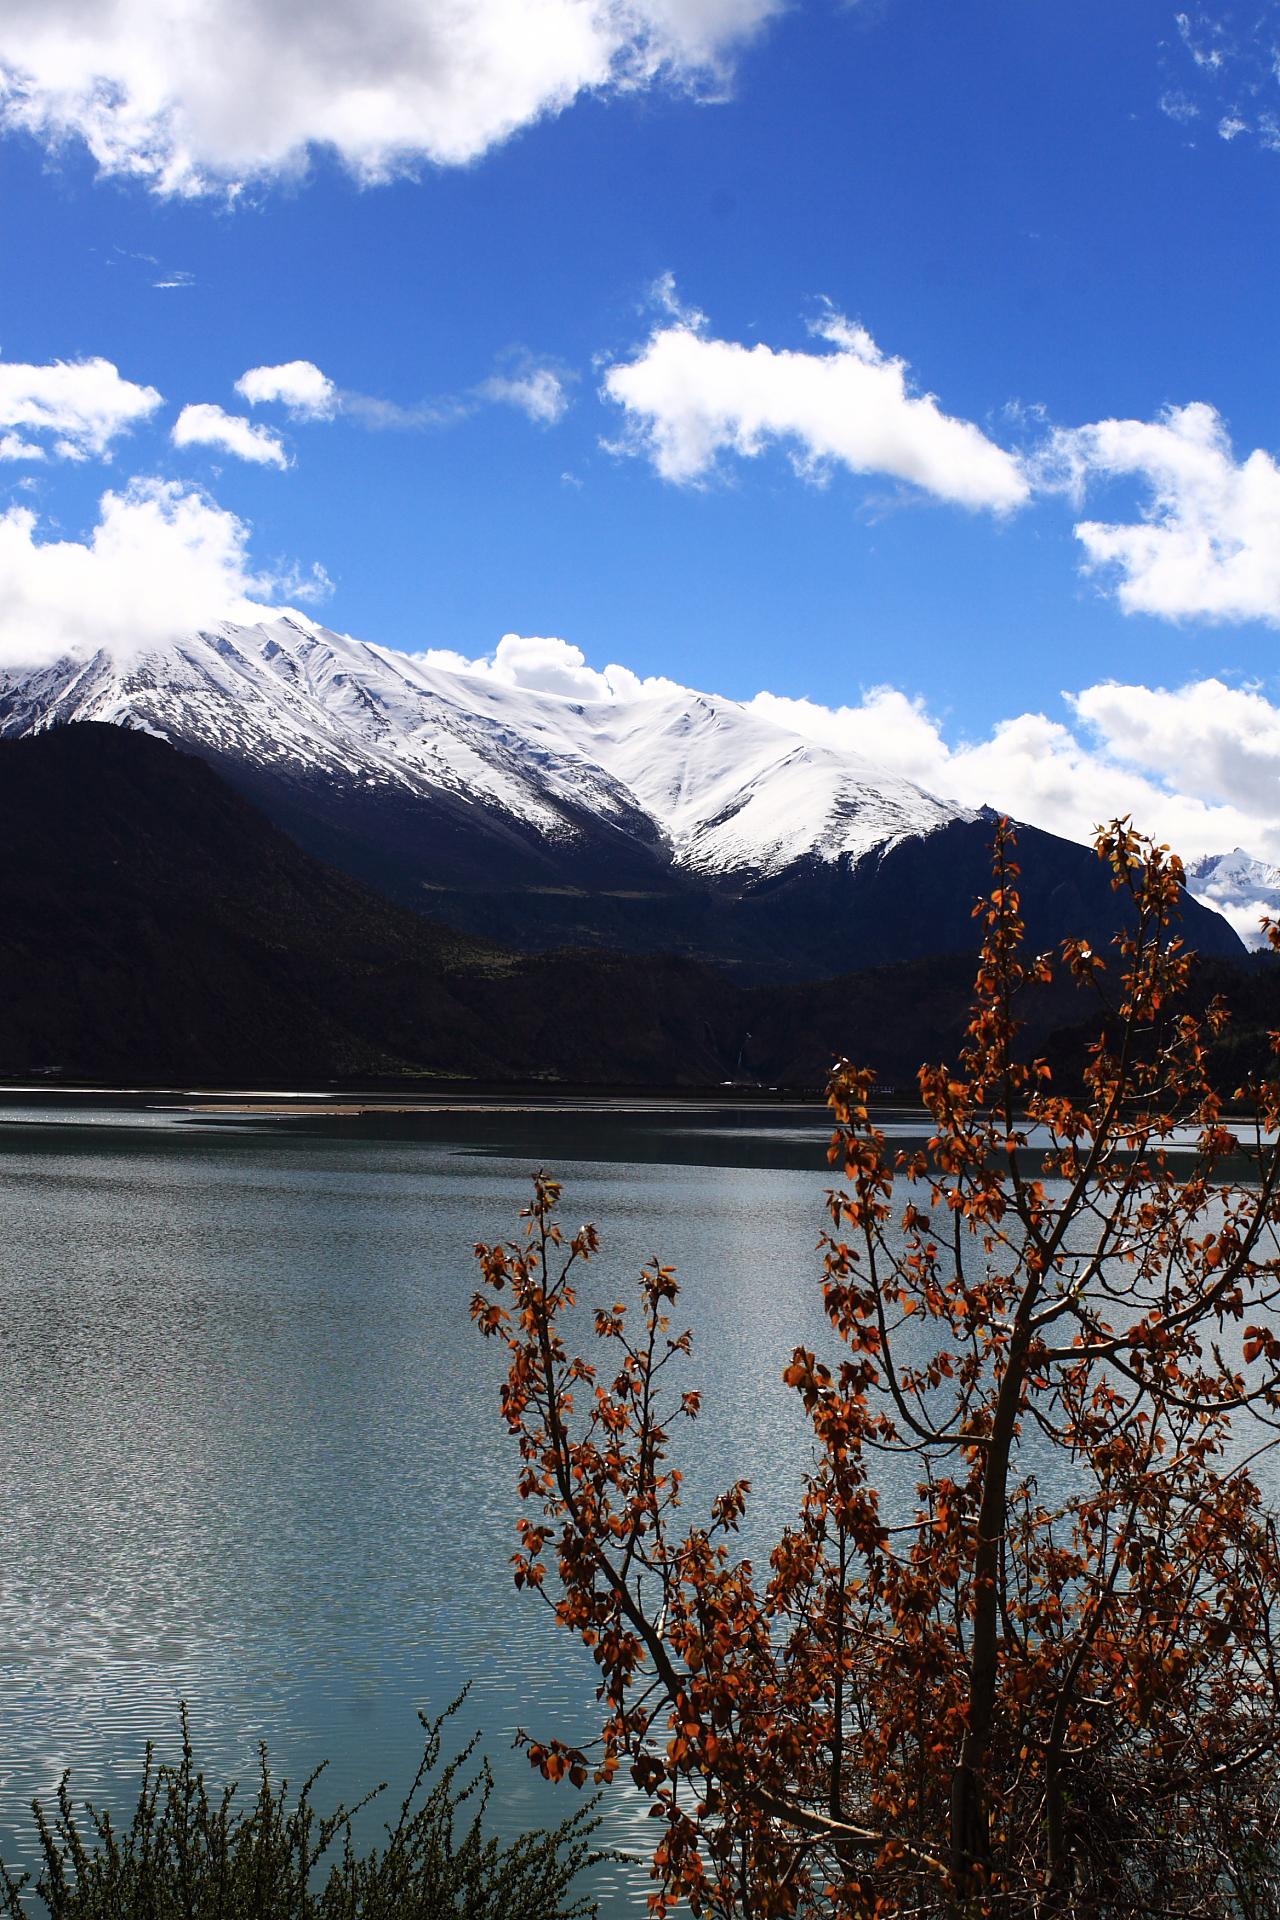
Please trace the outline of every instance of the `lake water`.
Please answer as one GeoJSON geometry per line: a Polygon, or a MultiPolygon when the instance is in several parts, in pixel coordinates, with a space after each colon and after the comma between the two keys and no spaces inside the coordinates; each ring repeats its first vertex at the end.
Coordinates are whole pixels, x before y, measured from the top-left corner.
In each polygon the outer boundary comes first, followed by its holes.
{"type": "MultiPolygon", "coordinates": [[[[586,1740],[596,1725],[590,1657],[510,1582],[517,1463],[497,1408],[503,1354],[470,1326],[474,1241],[509,1237],[540,1164],[564,1180],[566,1224],[595,1220],[605,1243],[592,1291],[611,1301],[652,1254],[680,1268],[680,1315],[698,1337],[684,1383],[704,1390],[704,1418],[682,1430],[691,1514],[742,1474],[754,1482],[744,1545],[759,1560],[794,1502],[811,1451],[808,1428],[779,1375],[795,1344],[829,1346],[818,1281],[829,1122],[822,1108],[714,1112],[696,1109],[316,1115],[295,1101],[284,1118],[45,1101],[4,1105],[0,1094],[0,1688],[0,1851],[9,1862],[32,1863],[31,1796],[49,1797],[69,1766],[75,1794],[118,1809],[131,1806],[146,1740],[174,1754],[180,1701],[188,1701],[199,1755],[211,1779],[252,1778],[257,1741],[267,1739],[276,1771],[296,1782],[327,1759],[324,1806],[388,1780],[387,1806],[362,1815],[365,1839],[392,1815],[420,1757],[419,1711],[436,1714],[469,1682],[459,1730],[480,1729],[499,1784],[490,1823],[505,1833],[561,1820],[579,1797],[539,1782],[511,1743],[515,1729],[586,1740]]],[[[643,1914],[653,1829],[629,1784],[605,1796],[601,1840],[632,1855],[591,1882],[604,1920],[643,1914]]],[[[888,1129],[908,1139],[920,1124],[903,1116],[888,1129]]]]}
{"type": "MultiPolygon", "coordinates": [[[[466,1726],[480,1728],[500,1785],[492,1822],[505,1831],[560,1820],[577,1796],[540,1784],[510,1742],[516,1727],[581,1739],[592,1729],[594,1670],[586,1653],[511,1585],[516,1463],[496,1407],[502,1354],[470,1327],[474,1240],[508,1236],[538,1164],[562,1177],[570,1221],[595,1220],[605,1241],[599,1288],[610,1296],[653,1253],[681,1268],[684,1317],[701,1335],[687,1381],[705,1390],[707,1413],[692,1432],[693,1498],[749,1474],[756,1486],[752,1538],[764,1539],[793,1497],[809,1455],[808,1433],[779,1372],[797,1342],[824,1343],[814,1244],[822,1227],[829,1125],[821,1108],[735,1114],[620,1112],[255,1119],[49,1103],[0,1107],[0,1435],[3,1566],[0,1575],[0,1847],[11,1862],[32,1857],[26,1805],[71,1767],[76,1797],[128,1805],[147,1738],[171,1755],[183,1698],[210,1777],[250,1776],[258,1739],[293,1781],[328,1758],[327,1800],[356,1797],[381,1778],[407,1788],[420,1750],[417,1711],[437,1712],[469,1681],[466,1726]]],[[[606,1920],[643,1913],[651,1830],[630,1788],[606,1796],[602,1838],[637,1855],[593,1883],[606,1920]]]]}

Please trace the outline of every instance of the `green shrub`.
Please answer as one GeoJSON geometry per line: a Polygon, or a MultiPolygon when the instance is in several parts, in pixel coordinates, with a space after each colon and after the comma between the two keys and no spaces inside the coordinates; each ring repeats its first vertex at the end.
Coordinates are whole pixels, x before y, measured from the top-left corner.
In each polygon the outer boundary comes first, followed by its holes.
{"type": "Polygon", "coordinates": [[[592,1848],[592,1807],[583,1807],[553,1831],[534,1831],[508,1843],[484,1836],[483,1822],[494,1788],[487,1760],[473,1761],[478,1736],[453,1760],[442,1761],[443,1725],[461,1703],[457,1700],[438,1720],[421,1717],[427,1744],[416,1776],[382,1847],[358,1854],[352,1839],[352,1819],[383,1787],[351,1807],[320,1814],[311,1797],[322,1767],[307,1779],[290,1806],[287,1781],[272,1782],[265,1743],[260,1749],[258,1788],[252,1801],[240,1797],[237,1783],[213,1792],[196,1766],[186,1708],[181,1709],[182,1755],[178,1764],[157,1763],[149,1743],[136,1809],[126,1829],[88,1803],[78,1815],[64,1774],[52,1813],[32,1803],[43,1864],[34,1885],[0,1866],[0,1911],[12,1920],[33,1920],[32,1894],[54,1920],[590,1920],[595,1906],[571,1890],[583,1868],[612,1856],[592,1848]]]}

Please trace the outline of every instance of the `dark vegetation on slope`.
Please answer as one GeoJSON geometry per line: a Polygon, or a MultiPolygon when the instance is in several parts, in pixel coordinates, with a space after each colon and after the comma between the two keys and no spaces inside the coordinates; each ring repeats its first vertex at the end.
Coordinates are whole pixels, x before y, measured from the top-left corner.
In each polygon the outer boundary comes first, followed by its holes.
{"type": "MultiPolygon", "coordinates": [[[[750,1034],[742,1065],[753,1076],[774,1085],[781,1080],[820,1092],[825,1087],[832,1064],[841,1057],[873,1066],[881,1082],[910,1097],[915,1089],[917,1068],[924,1059],[956,1063],[957,1034],[963,1031],[973,997],[974,962],[971,954],[951,954],[871,969],[802,986],[756,990],[745,999],[744,1023],[750,1034]]],[[[1215,996],[1222,996],[1231,1011],[1230,1023],[1211,1048],[1214,1082],[1228,1095],[1249,1076],[1275,1072],[1269,1034],[1280,1025],[1280,956],[1253,953],[1236,962],[1207,956],[1197,967],[1186,1005],[1199,1016],[1215,996]]],[[[1088,1058],[1087,1045],[1098,1032],[1099,1000],[1059,974],[1050,987],[1036,987],[1018,1010],[1025,1024],[1016,1048],[1021,1058],[1045,1057],[1068,1086],[1079,1087],[1088,1058]]]]}
{"type": "MultiPolygon", "coordinates": [[[[707,877],[678,868],[644,816],[615,823],[583,814],[576,837],[549,841],[501,812],[445,793],[433,797],[331,780],[200,748],[211,765],[317,859],[345,871],[389,899],[506,946],[541,952],[572,946],[675,955],[721,969],[744,983],[800,981],[977,946],[969,909],[988,884],[992,820],[959,821],[857,860],[801,860],[779,875],[707,877]]],[[[1050,834],[1024,828],[1024,911],[1029,941],[1044,949],[1072,936],[1107,937],[1114,928],[1116,902],[1090,850],[1050,834]]],[[[1233,957],[1244,951],[1228,924],[1188,898],[1187,931],[1200,951],[1233,957]]]]}
{"type": "Polygon", "coordinates": [[[147,736],[104,725],[76,725],[0,746],[4,916],[0,931],[0,1075],[51,1071],[106,1080],[270,1081],[419,1072],[503,1080],[542,1074],[573,1078],[663,1081],[682,1061],[681,1079],[717,1079],[719,1058],[704,1029],[703,1011],[714,999],[706,976],[682,963],[538,958],[509,955],[397,907],[306,855],[201,762],[147,736]]]}
{"type": "MultiPolygon", "coordinates": [[[[600,951],[514,952],[527,936],[524,895],[508,894],[504,948],[412,913],[311,857],[200,761],[148,736],[105,725],[76,725],[0,745],[4,910],[0,931],[0,1076],[52,1075],[109,1082],[243,1084],[438,1076],[498,1084],[537,1080],[590,1085],[714,1086],[729,1080],[818,1089],[837,1055],[871,1060],[884,1081],[909,1091],[919,1060],[945,1052],[967,1007],[973,972],[970,952],[929,953],[929,942],[972,949],[971,904],[987,885],[985,827],[958,826],[893,850],[866,881],[871,921],[855,940],[840,918],[852,911],[835,875],[810,877],[828,890],[826,936],[815,956],[818,983],[746,986],[685,957],[600,951]],[[851,970],[849,955],[885,945],[911,902],[921,930],[896,963],[851,970]],[[952,889],[940,902],[930,893],[937,859],[951,870],[952,889]]],[[[1040,902],[1039,945],[1083,927],[1101,942],[1114,926],[1117,906],[1097,861],[1083,852],[1079,884],[1067,885],[1036,832],[1021,834],[1024,893],[1040,902]]],[[[1238,1006],[1239,1018],[1223,1049],[1224,1075],[1262,1056],[1264,1029],[1280,1024],[1280,974],[1269,960],[1214,959],[1206,977],[1238,1006]]],[[[1038,999],[1028,1045],[1074,1058],[1088,1009],[1066,983],[1038,999]]],[[[1187,938],[1221,946],[1225,925],[1188,900],[1187,938]]]]}

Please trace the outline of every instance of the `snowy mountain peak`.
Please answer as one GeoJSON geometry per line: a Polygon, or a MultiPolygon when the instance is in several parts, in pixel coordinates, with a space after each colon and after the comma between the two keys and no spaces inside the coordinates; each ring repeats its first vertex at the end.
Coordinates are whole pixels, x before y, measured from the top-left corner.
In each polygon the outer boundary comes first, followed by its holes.
{"type": "Polygon", "coordinates": [[[1259,948],[1267,944],[1260,925],[1263,916],[1280,917],[1280,869],[1237,848],[1230,853],[1207,855],[1186,864],[1187,888],[1206,905],[1221,913],[1250,948],[1259,948]]]}
{"type": "Polygon", "coordinates": [[[674,865],[709,875],[771,875],[807,860],[836,864],[971,815],[860,756],[810,742],[734,701],[657,683],[593,700],[513,685],[493,672],[460,671],[358,641],[288,612],[249,627],[225,624],[132,654],[66,658],[49,667],[0,670],[0,734],[14,736],[73,721],[104,721],[147,731],[216,759],[250,764],[295,779],[394,789],[492,810],[551,840],[573,839],[592,820],[667,847],[674,865]]]}

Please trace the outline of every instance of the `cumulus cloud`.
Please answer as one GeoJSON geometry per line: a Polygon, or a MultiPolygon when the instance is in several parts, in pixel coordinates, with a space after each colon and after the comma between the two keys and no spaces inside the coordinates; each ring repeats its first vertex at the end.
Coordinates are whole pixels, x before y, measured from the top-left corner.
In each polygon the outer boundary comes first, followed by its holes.
{"type": "Polygon", "coordinates": [[[221,407],[210,402],[184,405],[173,427],[171,437],[174,445],[180,447],[195,445],[211,446],[248,462],[284,468],[290,463],[281,441],[265,427],[257,426],[244,417],[227,414],[221,407]]]}
{"type": "Polygon", "coordinates": [[[809,352],[748,345],[712,337],[701,314],[681,311],[669,280],[658,287],[672,322],[659,326],[635,358],[608,368],[603,393],[625,411],[628,425],[620,449],[647,456],[661,476],[676,483],[697,483],[713,472],[724,453],[752,459],[776,442],[788,447],[798,473],[819,481],[835,466],[905,481],[942,500],[1000,512],[1019,507],[1031,492],[1018,458],[989,439],[976,425],[944,413],[933,395],[914,391],[905,361],[885,355],[866,330],[829,311],[814,329],[824,347],[809,352]]]}
{"type": "Polygon", "coordinates": [[[588,666],[582,648],[553,636],[524,636],[508,632],[490,654],[473,659],[450,649],[429,649],[410,656],[422,665],[485,677],[501,685],[588,702],[628,699],[650,693],[679,692],[678,683],[659,677],[642,678],[624,666],[610,664],[601,671],[588,666]]]}
{"type": "Polygon", "coordinates": [[[235,384],[235,390],[252,405],[274,402],[284,405],[292,417],[305,420],[317,420],[331,417],[339,407],[339,396],[333,383],[313,362],[296,359],[282,364],[255,367],[246,371],[235,384]]]}
{"type": "Polygon", "coordinates": [[[1169,783],[1179,783],[1193,791],[1218,798],[1252,816],[1275,816],[1280,792],[1280,710],[1257,689],[1231,687],[1215,677],[1172,690],[1114,683],[1095,685],[1074,696],[1071,703],[1080,720],[1105,744],[1109,755],[1169,783]]]}
{"type": "Polygon", "coordinates": [[[1148,495],[1140,520],[1126,523],[1083,520],[1074,528],[1091,567],[1116,580],[1116,595],[1124,609],[1176,619],[1193,616],[1219,621],[1258,619],[1280,625],[1280,469],[1271,455],[1259,448],[1237,462],[1224,422],[1212,406],[1199,402],[1168,409],[1157,422],[1112,419],[1055,434],[1048,452],[1067,484],[1079,492],[1092,482],[1134,477],[1145,483],[1148,495]]]}
{"type": "Polygon", "coordinates": [[[1098,575],[1125,610],[1171,619],[1280,622],[1280,464],[1262,448],[1239,460],[1217,409],[1202,400],[1168,408],[1155,420],[1111,419],[1051,432],[1023,459],[992,441],[973,423],[945,414],[934,396],[914,391],[905,361],[885,355],[866,330],[829,310],[813,330],[825,346],[806,352],[716,339],[703,313],[682,305],[669,274],[651,290],[664,318],[635,357],[607,368],[602,393],[624,410],[626,428],[611,450],[645,456],[665,480],[696,486],[714,474],[725,455],[754,459],[773,444],[787,447],[798,474],[821,482],[834,467],[906,481],[940,499],[1006,513],[1039,496],[1067,495],[1079,506],[1090,491],[1136,481],[1143,492],[1134,519],[1080,518],[1074,529],[1087,569],[1098,575]]]}
{"type": "MultiPolygon", "coordinates": [[[[92,358],[39,365],[0,361],[0,427],[53,436],[50,451],[62,458],[77,459],[105,455],[114,440],[161,405],[163,396],[153,388],[136,384],[122,377],[116,367],[104,358],[92,358]]],[[[41,457],[31,441],[6,434],[7,458],[41,457]]]]}
{"type": "Polygon", "coordinates": [[[764,693],[749,704],[804,737],[863,754],[945,797],[973,806],[989,805],[1066,837],[1088,842],[1099,822],[1126,814],[1189,859],[1242,845],[1272,860],[1280,854],[1280,824],[1274,799],[1280,788],[1280,709],[1257,692],[1233,689],[1212,678],[1174,690],[1105,683],[1064,695],[1070,722],[1032,711],[999,720],[985,737],[951,743],[924,701],[887,685],[870,689],[855,703],[837,707],[764,693]]]}
{"type": "MultiPolygon", "coordinates": [[[[1255,689],[1238,689],[1211,678],[1175,690],[1103,682],[1064,696],[1067,719],[1029,711],[1000,719],[984,736],[955,739],[923,699],[890,685],[873,686],[842,706],[762,691],[744,704],[751,711],[801,740],[860,756],[947,798],[973,808],[988,805],[1053,832],[1088,844],[1100,823],[1127,814],[1144,830],[1166,841],[1188,861],[1242,846],[1266,860],[1280,861],[1280,821],[1274,799],[1280,787],[1280,708],[1255,689]]],[[[424,666],[481,676],[500,685],[585,703],[629,702],[649,697],[694,696],[691,690],[664,676],[644,677],[617,663],[595,669],[578,646],[559,638],[509,634],[487,655],[477,659],[435,648],[412,656],[424,666]]],[[[1243,937],[1258,938],[1247,900],[1229,915],[1243,937]]]]}
{"type": "Polygon", "coordinates": [[[424,162],[464,164],[544,115],[560,113],[581,93],[641,88],[660,79],[713,91],[722,86],[734,53],[779,10],[783,0],[435,0],[385,0],[357,9],[346,0],[314,0],[303,22],[292,0],[169,0],[160,31],[151,0],[8,0],[0,17],[0,116],[48,143],[75,136],[87,145],[102,172],[139,177],[158,192],[188,195],[304,168],[311,146],[329,147],[362,182],[381,182],[424,162]]]}
{"type": "Polygon", "coordinates": [[[199,491],[156,479],[143,479],[101,497],[98,522],[86,541],[42,538],[33,512],[17,506],[0,516],[0,665],[31,666],[72,653],[91,653],[99,649],[134,650],[220,619],[251,621],[263,617],[262,600],[277,591],[278,582],[250,570],[247,525],[199,491]]]}
{"type": "Polygon", "coordinates": [[[569,403],[562,379],[556,371],[546,366],[533,366],[523,372],[510,376],[495,375],[482,384],[479,391],[485,399],[514,406],[537,424],[553,425],[563,417],[569,403]]]}

